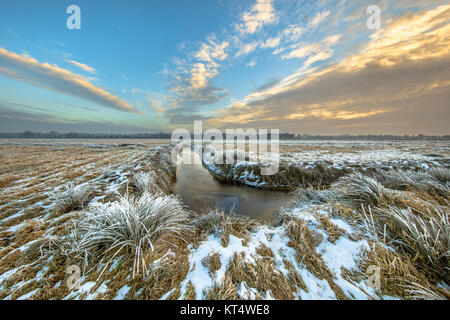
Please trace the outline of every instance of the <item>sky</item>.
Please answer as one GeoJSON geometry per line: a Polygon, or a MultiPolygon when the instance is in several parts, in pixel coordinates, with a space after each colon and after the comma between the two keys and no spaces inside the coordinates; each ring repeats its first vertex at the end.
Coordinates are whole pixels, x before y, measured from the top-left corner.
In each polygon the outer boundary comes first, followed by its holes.
{"type": "Polygon", "coordinates": [[[203,120],[203,128],[233,128],[278,129],[282,132],[305,134],[450,134],[450,1],[398,0],[394,1],[326,0],[126,0],[69,0],[18,0],[0,2],[0,132],[40,131],[117,133],[168,132],[180,128],[192,129],[195,120],[203,120]],[[73,13],[65,11],[71,4],[80,7],[80,29],[68,29],[67,22],[73,13]],[[367,8],[374,5],[380,9],[379,28],[367,22],[378,18],[367,8]]]}

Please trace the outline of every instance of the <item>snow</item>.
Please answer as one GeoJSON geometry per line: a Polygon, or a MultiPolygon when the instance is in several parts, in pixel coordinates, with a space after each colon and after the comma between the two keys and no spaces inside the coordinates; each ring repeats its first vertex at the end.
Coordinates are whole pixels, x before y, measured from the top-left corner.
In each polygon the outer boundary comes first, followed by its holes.
{"type": "Polygon", "coordinates": [[[98,295],[106,293],[108,289],[107,285],[104,283],[102,283],[93,293],[89,293],[85,298],[85,300],[94,300],[96,299],[98,295]]]}
{"type": "Polygon", "coordinates": [[[125,285],[119,289],[115,297],[114,296],[114,300],[124,300],[126,295],[130,289],[131,287],[127,285],[125,285]]]}
{"type": "MultiPolygon", "coordinates": [[[[228,245],[223,248],[219,235],[210,235],[195,248],[189,246],[189,270],[187,276],[181,284],[180,299],[184,299],[189,283],[193,284],[195,291],[195,299],[204,299],[207,292],[212,288],[215,283],[222,283],[230,261],[235,253],[244,254],[244,258],[247,263],[258,263],[259,258],[272,259],[276,270],[287,277],[288,273],[285,262],[289,263],[302,278],[307,290],[299,289],[293,295],[299,299],[336,299],[336,295],[326,279],[318,279],[307,266],[298,262],[295,250],[288,245],[290,240],[284,226],[275,227],[261,226],[250,234],[250,240],[244,246],[243,239],[230,235],[228,245]],[[202,262],[209,254],[219,253],[221,265],[220,269],[212,277],[207,267],[202,262]],[[263,257],[256,253],[256,249],[263,244],[272,250],[274,257],[263,257]]],[[[340,237],[333,243],[329,242],[327,233],[320,228],[320,224],[312,210],[314,207],[319,209],[320,214],[327,214],[322,205],[307,205],[303,204],[293,209],[289,214],[306,221],[309,228],[323,235],[322,240],[316,249],[317,254],[321,257],[327,267],[333,274],[333,281],[349,299],[388,299],[392,297],[380,296],[363,282],[357,283],[350,282],[342,276],[343,267],[351,272],[358,270],[358,261],[363,251],[370,248],[366,240],[353,241],[345,234],[340,237]]],[[[258,296],[266,298],[273,298],[272,293],[268,292],[258,292],[255,288],[251,288],[245,281],[237,286],[237,291],[240,297],[246,299],[254,299],[258,296]]],[[[330,221],[349,234],[355,233],[355,228],[339,217],[331,217],[330,221]]],[[[164,298],[168,297],[172,291],[165,293],[164,298]]]]}
{"type": "Polygon", "coordinates": [[[306,269],[302,269],[299,273],[309,291],[305,291],[300,289],[298,293],[299,298],[303,300],[335,300],[336,297],[328,282],[324,279],[319,279],[312,274],[311,272],[306,269]]]}
{"type": "MultiPolygon", "coordinates": [[[[372,168],[391,170],[400,168],[407,169],[428,170],[433,167],[448,166],[448,159],[443,158],[430,158],[426,154],[429,147],[426,143],[404,142],[345,141],[280,141],[280,146],[290,146],[292,150],[281,152],[263,152],[259,154],[255,152],[247,152],[250,161],[239,161],[232,166],[236,169],[242,166],[249,168],[243,171],[236,170],[232,179],[253,187],[263,187],[266,179],[255,174],[250,168],[256,165],[261,167],[270,164],[291,165],[297,166],[307,170],[314,169],[319,165],[340,170],[348,169],[365,171],[372,168]]],[[[215,164],[211,157],[206,159],[204,165],[211,171],[218,175],[222,174],[220,163],[215,164]]],[[[202,150],[200,145],[194,145],[192,149],[199,154],[202,150]]],[[[437,142],[434,149],[445,150],[437,142]]]]}
{"type": "MultiPolygon", "coordinates": [[[[180,287],[180,300],[186,296],[189,283],[195,287],[195,299],[204,299],[208,291],[215,285],[223,282],[230,262],[235,253],[243,254],[246,263],[255,264],[261,259],[272,259],[275,270],[287,277],[288,273],[287,262],[300,275],[307,289],[299,289],[292,294],[299,299],[336,299],[336,295],[326,279],[318,279],[306,265],[300,262],[294,249],[288,245],[290,241],[284,226],[275,226],[263,225],[256,228],[249,236],[249,241],[230,234],[228,246],[222,246],[220,235],[211,234],[194,248],[192,244],[188,246],[189,270],[180,287]],[[215,252],[219,255],[221,267],[212,275],[203,263],[204,259],[215,252]],[[274,257],[263,257],[256,252],[262,244],[272,250],[274,257]]],[[[349,235],[362,231],[339,216],[332,216],[324,204],[298,203],[284,213],[306,222],[309,229],[322,235],[322,241],[318,244],[316,251],[333,275],[333,280],[346,296],[352,299],[394,299],[393,297],[381,295],[363,281],[358,283],[346,280],[342,274],[344,268],[350,271],[359,271],[358,262],[363,251],[370,248],[366,240],[354,240],[349,235]],[[345,231],[333,244],[328,240],[328,236],[317,219],[317,213],[328,215],[331,223],[345,231]]],[[[373,167],[385,168],[414,167],[424,171],[436,166],[445,165],[446,158],[432,159],[417,151],[424,148],[422,144],[412,145],[408,143],[342,142],[282,142],[282,145],[303,145],[307,147],[346,147],[345,151],[328,152],[320,149],[303,151],[299,148],[294,152],[281,153],[280,161],[313,169],[320,163],[339,169],[357,166],[367,169],[373,167]]],[[[103,194],[94,198],[87,206],[94,206],[109,193],[117,193],[122,185],[127,182],[130,172],[139,169],[146,153],[139,151],[132,154],[127,163],[100,169],[109,173],[77,185],[88,185],[94,189],[106,183],[106,189],[103,194]]],[[[83,282],[87,278],[82,278],[80,288],[69,293],[64,299],[95,299],[109,290],[106,282],[99,284],[92,281],[83,282]]],[[[238,295],[244,299],[254,299],[258,297],[273,299],[273,292],[260,292],[244,281],[237,285],[238,295]]],[[[59,219],[71,218],[72,212],[53,219],[48,218],[55,204],[42,199],[31,206],[43,207],[42,216],[32,220],[53,224],[59,219]]],[[[44,266],[37,273],[34,279],[13,284],[9,289],[18,290],[32,281],[38,281],[44,277],[50,264],[51,256],[44,266]]],[[[248,184],[257,186],[265,183],[248,167],[241,176],[248,184]]],[[[0,275],[0,290],[5,288],[5,281],[27,265],[9,270],[0,275]]],[[[115,301],[124,299],[132,287],[125,285],[116,292],[115,301]]],[[[3,229],[13,234],[25,225],[25,221],[3,229]]],[[[19,210],[0,222],[5,223],[24,214],[24,207],[19,210]]],[[[43,194],[49,196],[60,191],[61,186],[44,190],[43,194]]],[[[12,250],[9,254],[25,250],[33,241],[12,250]]],[[[23,295],[18,299],[29,299],[39,290],[36,289],[23,295]]],[[[272,161],[277,156],[269,152],[260,161],[272,161]]],[[[176,255],[169,249],[166,254],[152,264],[156,265],[170,255],[176,255]]],[[[119,266],[120,258],[116,258],[108,269],[111,271],[119,266]]],[[[160,298],[167,299],[176,289],[172,288],[160,298]]],[[[79,169],[93,172],[92,165],[87,165],[79,169]]],[[[437,286],[448,290],[448,285],[442,281],[437,286]]],[[[255,162],[243,162],[237,165],[249,166],[255,162]]],[[[218,168],[210,164],[209,169],[217,172],[218,168]]],[[[28,200],[24,198],[16,201],[17,205],[28,200]]],[[[192,149],[198,152],[202,146],[196,145],[192,149]]],[[[53,228],[48,228],[45,235],[51,234],[53,228]]],[[[58,287],[64,283],[59,281],[54,288],[58,287]]],[[[10,294],[5,299],[11,298],[10,294]]]]}
{"type": "Polygon", "coordinates": [[[241,282],[237,291],[240,297],[245,299],[254,300],[256,299],[256,295],[258,294],[257,290],[254,289],[249,287],[245,281],[244,281],[242,282],[241,282]]]}

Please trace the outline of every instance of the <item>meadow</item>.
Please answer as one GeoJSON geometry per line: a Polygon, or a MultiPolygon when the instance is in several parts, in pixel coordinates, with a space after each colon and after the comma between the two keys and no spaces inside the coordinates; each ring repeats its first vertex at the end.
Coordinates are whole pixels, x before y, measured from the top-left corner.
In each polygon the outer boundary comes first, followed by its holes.
{"type": "MultiPolygon", "coordinates": [[[[450,144],[445,141],[379,141],[282,141],[280,147],[280,170],[273,176],[260,176],[261,162],[246,161],[228,165],[210,165],[206,169],[224,182],[268,190],[282,190],[289,194],[289,200],[266,221],[212,207],[197,213],[188,207],[176,193],[177,167],[172,161],[170,140],[44,140],[2,139],[0,145],[0,299],[446,299],[450,298],[449,249],[450,144]],[[79,270],[79,277],[73,278],[72,270],[79,270]]],[[[266,153],[268,160],[274,154],[266,153]]]]}

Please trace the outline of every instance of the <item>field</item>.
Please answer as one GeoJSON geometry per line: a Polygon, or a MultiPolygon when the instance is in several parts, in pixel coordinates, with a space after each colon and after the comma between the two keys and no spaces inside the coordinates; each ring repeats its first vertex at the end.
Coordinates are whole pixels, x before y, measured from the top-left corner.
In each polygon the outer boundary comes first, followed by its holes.
{"type": "MultiPolygon", "coordinates": [[[[208,170],[229,183],[244,184],[258,188],[287,190],[293,194],[293,200],[285,204],[270,221],[264,222],[222,212],[216,208],[200,213],[190,211],[173,192],[176,176],[176,165],[170,160],[171,148],[169,141],[149,140],[0,140],[0,299],[446,299],[450,298],[449,249],[450,144],[445,141],[379,142],[285,141],[280,144],[280,171],[274,176],[260,176],[261,161],[246,161],[233,165],[210,165],[208,170]]],[[[268,153],[264,156],[270,159],[275,155],[268,153]]]]}

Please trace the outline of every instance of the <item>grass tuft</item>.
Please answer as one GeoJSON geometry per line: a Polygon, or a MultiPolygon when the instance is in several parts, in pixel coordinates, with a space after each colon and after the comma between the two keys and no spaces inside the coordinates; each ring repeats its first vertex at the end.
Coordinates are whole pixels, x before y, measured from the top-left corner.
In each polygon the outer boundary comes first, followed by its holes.
{"type": "Polygon", "coordinates": [[[448,214],[437,210],[434,217],[424,214],[419,214],[412,211],[411,208],[403,209],[401,208],[391,207],[388,209],[381,209],[378,213],[380,217],[388,226],[390,230],[394,232],[397,239],[409,254],[413,254],[420,257],[422,264],[431,268],[436,273],[448,280],[450,250],[448,246],[450,234],[448,214]]]}
{"type": "Polygon", "coordinates": [[[380,205],[384,198],[387,192],[383,185],[373,178],[367,176],[360,173],[354,173],[340,179],[337,184],[338,187],[343,187],[344,191],[343,197],[344,201],[364,203],[370,205],[380,205]]]}
{"type": "Polygon", "coordinates": [[[108,265],[113,259],[121,253],[128,253],[133,259],[133,277],[141,270],[145,276],[147,269],[145,261],[145,254],[155,249],[156,244],[160,241],[170,242],[170,238],[180,238],[188,228],[187,221],[188,214],[176,196],[162,196],[145,193],[140,197],[121,197],[118,201],[107,204],[100,204],[92,208],[82,216],[80,221],[74,225],[74,230],[68,239],[70,248],[69,252],[81,258],[92,256],[106,260],[108,265]]]}
{"type": "Polygon", "coordinates": [[[157,175],[154,171],[150,171],[146,172],[139,172],[133,176],[133,186],[137,189],[140,194],[142,194],[146,192],[152,194],[160,194],[164,193],[162,189],[159,186],[157,182],[159,177],[157,175]]]}
{"type": "Polygon", "coordinates": [[[72,211],[79,210],[83,209],[85,205],[89,202],[89,200],[91,193],[88,185],[80,185],[76,186],[72,183],[70,183],[65,186],[65,190],[57,195],[55,198],[55,208],[57,213],[60,214],[67,213],[72,211]]]}
{"type": "Polygon", "coordinates": [[[413,282],[409,282],[409,284],[404,286],[405,290],[408,294],[408,298],[410,299],[417,300],[447,300],[450,298],[449,294],[442,291],[443,292],[436,290],[431,290],[431,289],[421,285],[421,284],[413,282]]]}
{"type": "Polygon", "coordinates": [[[240,216],[233,213],[227,214],[219,209],[213,209],[215,210],[210,210],[206,213],[195,219],[193,222],[195,233],[197,239],[205,235],[214,234],[221,237],[224,247],[228,244],[229,235],[231,234],[238,237],[246,237],[255,227],[259,225],[256,221],[246,216],[240,216]]]}

